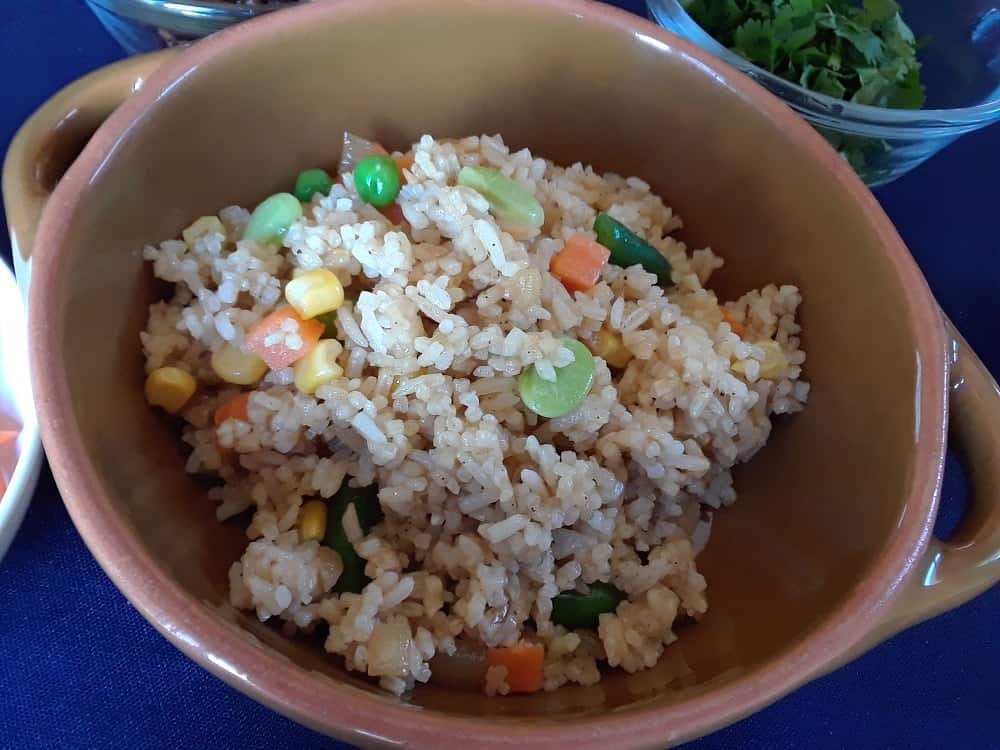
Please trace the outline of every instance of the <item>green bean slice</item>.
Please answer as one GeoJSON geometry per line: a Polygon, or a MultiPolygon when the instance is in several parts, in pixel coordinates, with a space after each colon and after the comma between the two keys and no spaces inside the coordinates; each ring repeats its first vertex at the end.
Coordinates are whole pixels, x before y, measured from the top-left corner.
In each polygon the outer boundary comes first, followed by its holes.
{"type": "Polygon", "coordinates": [[[362,531],[366,533],[383,519],[383,515],[378,498],[378,486],[373,484],[362,488],[350,487],[345,484],[330,500],[329,505],[327,528],[323,543],[340,554],[343,570],[332,591],[339,593],[360,593],[371,580],[364,573],[366,561],[359,556],[348,538],[343,526],[343,517],[349,505],[353,505],[362,531]]]}
{"type": "Polygon", "coordinates": [[[672,284],[672,268],[666,258],[648,243],[621,223],[604,213],[599,213],[593,223],[598,242],[611,252],[610,262],[625,268],[635,265],[641,265],[647,271],[656,275],[660,284],[667,285],[672,284]]]}
{"type": "Polygon", "coordinates": [[[611,584],[599,582],[591,584],[587,593],[582,593],[574,590],[562,592],[553,598],[551,619],[554,623],[570,629],[598,628],[600,614],[614,611],[620,602],[627,598],[626,594],[611,584]]]}

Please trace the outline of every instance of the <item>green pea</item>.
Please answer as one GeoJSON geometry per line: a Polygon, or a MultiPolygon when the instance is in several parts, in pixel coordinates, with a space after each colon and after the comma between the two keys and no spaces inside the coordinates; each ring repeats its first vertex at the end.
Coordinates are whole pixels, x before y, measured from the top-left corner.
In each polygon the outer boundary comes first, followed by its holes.
{"type": "Polygon", "coordinates": [[[590,391],[594,379],[595,367],[593,355],[582,343],[565,337],[562,342],[573,352],[575,359],[570,364],[555,370],[556,381],[543,380],[533,365],[524,370],[519,377],[519,390],[522,401],[530,410],[545,418],[555,418],[569,413],[578,407],[590,391]]]}
{"type": "Polygon", "coordinates": [[[376,154],[365,157],[356,165],[354,173],[354,180],[356,188],[361,199],[377,208],[384,208],[392,204],[400,190],[401,184],[399,171],[395,162],[391,157],[376,154]]]}
{"type": "Polygon", "coordinates": [[[672,283],[672,268],[666,258],[652,246],[621,223],[604,213],[599,213],[593,223],[598,242],[610,251],[610,261],[616,265],[626,268],[635,265],[641,265],[647,271],[656,275],[660,284],[667,285],[672,283]]]}
{"type": "Polygon", "coordinates": [[[349,505],[353,505],[362,531],[366,533],[384,518],[378,498],[378,488],[375,484],[360,488],[350,487],[345,484],[329,502],[327,528],[323,544],[338,552],[344,568],[333,590],[338,593],[360,593],[370,580],[364,573],[366,561],[358,555],[348,538],[343,526],[343,517],[349,505]]]}
{"type": "Polygon", "coordinates": [[[590,585],[589,590],[586,594],[576,591],[562,592],[553,598],[551,620],[555,623],[571,630],[585,628],[598,628],[600,614],[614,611],[619,603],[627,598],[624,593],[611,584],[597,582],[590,585]]]}
{"type": "Polygon", "coordinates": [[[315,194],[319,193],[325,196],[329,194],[332,188],[332,180],[330,176],[324,169],[314,168],[301,172],[296,179],[294,190],[295,197],[302,203],[309,203],[315,194]]]}
{"type": "Polygon", "coordinates": [[[491,213],[502,223],[514,228],[529,230],[536,230],[544,224],[544,210],[531,192],[515,181],[495,169],[484,167],[465,167],[459,172],[457,184],[474,189],[489,201],[491,213]]]}
{"type": "Polygon", "coordinates": [[[255,208],[244,230],[243,239],[279,244],[292,223],[302,216],[302,205],[296,197],[288,193],[278,193],[267,198],[255,208]]]}

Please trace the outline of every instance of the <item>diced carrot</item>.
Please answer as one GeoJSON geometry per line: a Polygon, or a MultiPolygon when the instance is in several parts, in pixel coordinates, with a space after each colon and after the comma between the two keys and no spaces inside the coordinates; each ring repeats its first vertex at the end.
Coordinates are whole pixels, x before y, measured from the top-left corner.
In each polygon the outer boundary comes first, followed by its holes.
{"type": "Polygon", "coordinates": [[[309,353],[319,341],[326,327],[319,321],[314,319],[303,319],[290,305],[277,309],[258,322],[250,331],[246,339],[246,348],[258,356],[273,370],[281,369],[289,366],[309,353]],[[290,346],[289,339],[297,336],[300,341],[300,346],[290,346]],[[294,326],[287,325],[290,321],[294,326]]]}
{"type": "MultiPolygon", "coordinates": [[[[243,392],[231,398],[217,407],[213,417],[214,426],[218,427],[227,421],[233,419],[244,422],[249,422],[248,403],[252,392],[243,392]]],[[[222,459],[226,461],[232,458],[235,452],[232,448],[224,446],[220,443],[216,434],[215,445],[222,459]]]]}
{"type": "Polygon", "coordinates": [[[745,335],[745,329],[742,323],[736,320],[732,313],[727,310],[724,307],[721,312],[723,320],[727,322],[734,333],[742,339],[745,335]]]}
{"type": "Polygon", "coordinates": [[[563,249],[552,258],[549,271],[561,281],[570,293],[590,290],[597,282],[603,268],[610,256],[610,251],[594,240],[584,235],[574,235],[566,243],[563,249]]]}
{"type": "Polygon", "coordinates": [[[249,422],[248,409],[248,401],[253,392],[244,392],[235,396],[218,406],[214,414],[214,423],[217,427],[230,419],[234,419],[245,422],[249,422]]]}
{"type": "Polygon", "coordinates": [[[394,157],[400,177],[401,184],[406,184],[407,182],[404,172],[407,169],[412,169],[414,162],[414,157],[408,153],[397,157],[394,157]]]}
{"type": "Polygon", "coordinates": [[[386,207],[379,209],[380,213],[395,226],[401,226],[404,220],[404,216],[401,208],[397,203],[393,203],[386,207]]]}
{"type": "Polygon", "coordinates": [[[542,686],[544,654],[544,647],[539,644],[534,644],[523,641],[511,647],[492,648],[487,650],[487,660],[488,666],[502,666],[507,668],[506,680],[511,692],[529,693],[539,691],[542,686]]]}

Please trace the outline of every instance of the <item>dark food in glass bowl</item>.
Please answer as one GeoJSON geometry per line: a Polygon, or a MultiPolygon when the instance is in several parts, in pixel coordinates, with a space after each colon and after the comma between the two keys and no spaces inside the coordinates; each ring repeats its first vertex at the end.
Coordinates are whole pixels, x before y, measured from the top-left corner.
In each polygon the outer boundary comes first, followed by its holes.
{"type": "MultiPolygon", "coordinates": [[[[720,43],[745,59],[786,80],[822,94],[859,104],[889,108],[920,109],[926,98],[917,52],[928,40],[917,40],[901,15],[898,3],[893,0],[865,0],[860,5],[846,0],[686,0],[683,4],[690,16],[720,43]]],[[[824,136],[859,172],[864,168],[868,155],[885,147],[884,142],[867,139],[854,139],[823,129],[824,136]]]]}

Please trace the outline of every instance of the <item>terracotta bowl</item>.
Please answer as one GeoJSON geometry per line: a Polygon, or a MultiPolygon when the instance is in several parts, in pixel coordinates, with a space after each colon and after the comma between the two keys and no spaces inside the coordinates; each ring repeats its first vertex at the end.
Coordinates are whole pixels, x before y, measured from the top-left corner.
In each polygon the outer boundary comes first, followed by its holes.
{"type": "Polygon", "coordinates": [[[45,447],[72,518],[104,570],[157,629],[205,668],[270,707],[323,732],[365,746],[517,748],[658,748],[700,735],[752,712],[900,629],[974,596],[1000,577],[1000,397],[990,376],[946,324],[913,260],[871,195],[825,143],[778,101],[738,73],[642,19],[594,3],[479,0],[357,0],[306,5],[236,27],[175,56],[134,59],[69,90],[27,125],[8,161],[5,185],[21,252],[31,247],[31,217],[92,126],[148,76],[148,80],[103,124],[52,193],[35,240],[30,310],[33,365],[45,447]],[[687,628],[655,670],[633,676],[611,675],[599,686],[503,700],[426,685],[400,700],[380,692],[307,641],[290,639],[227,605],[226,570],[246,543],[241,528],[218,525],[202,488],[185,474],[179,438],[143,403],[140,341],[147,305],[163,293],[139,257],[143,244],[176,234],[191,218],[230,203],[250,204],[288,184],[300,168],[336,161],[343,129],[369,134],[395,148],[429,132],[442,137],[493,131],[564,163],[578,160],[648,180],[686,220],[685,240],[713,245],[728,261],[715,286],[727,298],[771,280],[798,284],[806,298],[802,318],[813,394],[805,413],[779,425],[766,449],[736,477],[741,501],[718,516],[713,536],[700,564],[709,582],[710,612],[701,624],[687,628]],[[972,509],[952,542],[932,540],[951,400],[953,429],[972,467],[972,509]]]}

